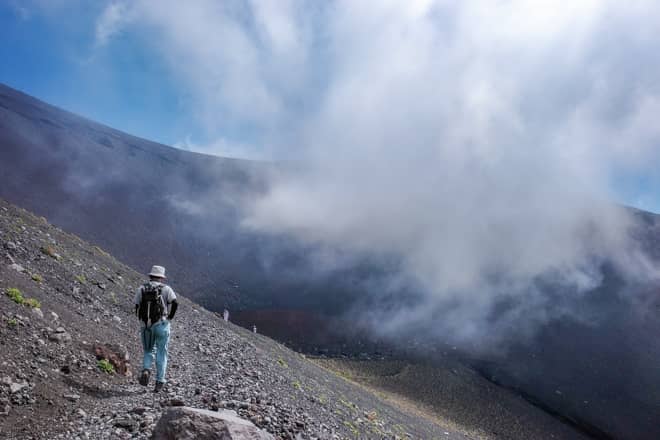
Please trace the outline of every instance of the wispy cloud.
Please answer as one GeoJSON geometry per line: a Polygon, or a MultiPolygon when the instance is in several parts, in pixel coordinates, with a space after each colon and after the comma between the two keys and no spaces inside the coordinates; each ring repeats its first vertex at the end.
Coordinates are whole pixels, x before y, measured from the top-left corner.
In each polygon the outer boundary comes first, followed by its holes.
{"type": "Polygon", "coordinates": [[[125,3],[121,1],[113,1],[104,9],[101,15],[97,20],[95,28],[95,40],[94,45],[98,47],[103,46],[120,31],[127,21],[129,9],[128,3],[125,3]]]}

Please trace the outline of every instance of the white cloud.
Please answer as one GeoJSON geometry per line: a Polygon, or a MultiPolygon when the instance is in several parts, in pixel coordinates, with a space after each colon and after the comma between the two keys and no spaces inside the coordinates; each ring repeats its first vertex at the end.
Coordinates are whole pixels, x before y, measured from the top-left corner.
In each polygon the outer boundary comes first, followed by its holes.
{"type": "Polygon", "coordinates": [[[104,9],[101,15],[97,20],[95,28],[95,46],[99,47],[107,44],[109,40],[117,34],[126,23],[127,19],[127,13],[129,10],[129,4],[122,1],[113,1],[104,9]]]}
{"type": "MultiPolygon", "coordinates": [[[[659,163],[660,134],[656,123],[660,99],[657,23],[660,19],[658,2],[577,1],[560,7],[555,2],[523,1],[337,1],[330,4],[303,1],[271,2],[219,2],[199,0],[180,7],[178,1],[130,2],[133,31],[164,55],[184,87],[193,93],[197,114],[213,138],[223,139],[215,149],[235,149],[233,139],[250,139],[252,150],[266,145],[280,157],[294,155],[306,165],[274,181],[270,192],[251,206],[246,225],[262,232],[291,235],[304,242],[366,254],[390,255],[400,261],[403,275],[421,286],[427,300],[417,308],[388,318],[391,324],[426,315],[449,300],[457,302],[455,315],[441,328],[470,336],[479,331],[499,298],[512,294],[521,302],[516,314],[536,323],[552,316],[545,297],[535,290],[534,281],[548,273],[579,294],[601,281],[597,255],[628,261],[638,258],[627,246],[626,235],[630,222],[624,212],[600,199],[608,197],[613,173],[644,172],[659,163]]],[[[109,25],[101,35],[112,35],[117,26],[109,25]]]]}

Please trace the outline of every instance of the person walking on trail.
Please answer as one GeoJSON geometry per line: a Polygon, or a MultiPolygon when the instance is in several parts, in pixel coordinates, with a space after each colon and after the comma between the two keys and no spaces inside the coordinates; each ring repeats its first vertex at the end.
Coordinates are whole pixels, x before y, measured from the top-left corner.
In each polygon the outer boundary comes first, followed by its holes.
{"type": "Polygon", "coordinates": [[[139,383],[144,386],[148,385],[152,363],[155,356],[156,364],[156,381],[154,392],[159,392],[163,387],[166,381],[165,379],[168,355],[168,345],[170,334],[170,321],[174,318],[178,305],[176,294],[170,286],[164,284],[165,276],[165,267],[154,265],[148,275],[150,280],[137,289],[135,299],[135,313],[142,322],[141,337],[144,351],[143,364],[143,369],[139,377],[139,383]]]}

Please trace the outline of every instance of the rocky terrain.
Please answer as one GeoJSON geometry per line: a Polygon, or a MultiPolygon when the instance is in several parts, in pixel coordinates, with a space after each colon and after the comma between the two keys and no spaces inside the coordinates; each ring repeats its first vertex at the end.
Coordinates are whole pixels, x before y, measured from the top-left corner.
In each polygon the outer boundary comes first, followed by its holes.
{"type": "MultiPolygon", "coordinates": [[[[333,374],[268,338],[222,321],[217,315],[185,299],[186,292],[180,292],[180,307],[173,322],[170,346],[169,381],[162,393],[155,394],[136,383],[135,374],[140,368],[141,350],[138,344],[138,322],[132,315],[133,288],[143,282],[143,276],[117,261],[101,249],[49,225],[45,220],[0,200],[0,346],[3,354],[0,366],[0,439],[148,438],[165,408],[184,405],[211,410],[230,409],[279,438],[468,438],[414,414],[409,414],[333,374]],[[118,352],[116,372],[110,374],[107,362],[98,360],[95,352],[118,352]],[[127,366],[122,351],[129,358],[127,366]]],[[[171,281],[176,290],[176,278],[171,281]]]]}

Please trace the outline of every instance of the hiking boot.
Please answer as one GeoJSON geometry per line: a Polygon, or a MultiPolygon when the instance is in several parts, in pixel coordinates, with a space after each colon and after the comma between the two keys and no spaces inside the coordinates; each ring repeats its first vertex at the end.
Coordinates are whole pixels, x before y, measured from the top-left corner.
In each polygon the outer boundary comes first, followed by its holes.
{"type": "Polygon", "coordinates": [[[164,382],[159,382],[157,381],[155,385],[155,387],[153,391],[155,393],[157,393],[161,391],[164,385],[164,382]]]}
{"type": "Polygon", "coordinates": [[[150,371],[146,369],[143,369],[139,377],[139,383],[143,386],[147,386],[149,382],[150,375],[150,371]]]}

